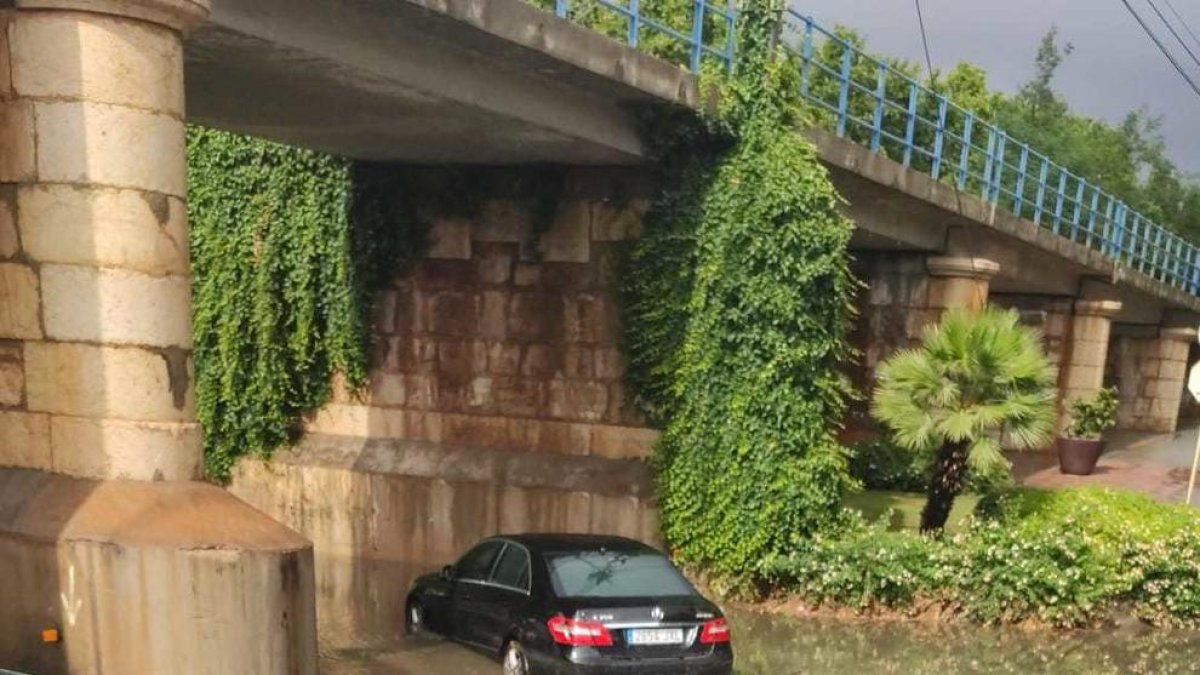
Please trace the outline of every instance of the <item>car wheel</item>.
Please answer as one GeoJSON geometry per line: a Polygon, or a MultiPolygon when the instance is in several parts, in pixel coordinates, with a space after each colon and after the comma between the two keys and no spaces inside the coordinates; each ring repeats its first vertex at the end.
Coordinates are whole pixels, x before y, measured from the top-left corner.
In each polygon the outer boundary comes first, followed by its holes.
{"type": "Polygon", "coordinates": [[[529,675],[530,672],[528,662],[520,643],[514,640],[508,643],[504,651],[503,664],[503,675],[529,675]]]}
{"type": "Polygon", "coordinates": [[[406,608],[405,622],[406,634],[410,636],[420,635],[427,632],[425,612],[423,607],[419,601],[415,600],[410,600],[406,608]]]}

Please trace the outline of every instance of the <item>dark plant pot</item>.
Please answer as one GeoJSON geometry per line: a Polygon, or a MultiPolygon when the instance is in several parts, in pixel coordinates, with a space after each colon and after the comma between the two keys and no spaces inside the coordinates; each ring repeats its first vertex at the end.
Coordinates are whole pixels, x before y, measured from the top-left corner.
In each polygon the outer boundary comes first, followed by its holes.
{"type": "Polygon", "coordinates": [[[1061,473],[1075,475],[1089,475],[1093,473],[1099,458],[1105,447],[1105,441],[1101,440],[1074,439],[1069,438],[1058,438],[1057,444],[1061,473]]]}

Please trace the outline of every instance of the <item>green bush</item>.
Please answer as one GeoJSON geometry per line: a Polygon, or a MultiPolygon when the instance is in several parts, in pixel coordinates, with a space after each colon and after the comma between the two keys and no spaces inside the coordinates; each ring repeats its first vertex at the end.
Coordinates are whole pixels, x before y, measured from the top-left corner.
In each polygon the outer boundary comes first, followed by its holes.
{"type": "Polygon", "coordinates": [[[941,538],[884,530],[881,525],[851,521],[837,536],[817,537],[788,555],[771,557],[759,571],[768,584],[818,603],[867,610],[883,607],[899,611],[914,611],[930,601],[980,623],[1038,622],[1059,627],[1082,627],[1101,622],[1123,604],[1146,621],[1162,625],[1200,626],[1200,515],[1186,507],[1160,504],[1142,495],[1098,487],[1049,492],[1022,489],[992,501],[988,516],[978,520],[963,533],[941,538]]]}
{"type": "MultiPolygon", "coordinates": [[[[924,492],[929,482],[932,453],[925,451],[915,451],[902,448],[882,437],[857,443],[850,450],[849,469],[851,474],[865,489],[910,492],[924,492]]],[[[1013,483],[1010,467],[1005,462],[978,467],[968,467],[966,492],[984,495],[992,494],[1011,487],[1013,483]]]]}

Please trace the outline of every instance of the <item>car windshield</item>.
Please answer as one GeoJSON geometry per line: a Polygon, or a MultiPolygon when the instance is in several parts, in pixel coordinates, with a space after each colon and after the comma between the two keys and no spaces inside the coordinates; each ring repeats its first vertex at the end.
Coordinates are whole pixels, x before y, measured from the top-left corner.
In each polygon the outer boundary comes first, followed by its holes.
{"type": "Polygon", "coordinates": [[[560,597],[591,597],[606,598],[683,596],[694,594],[694,589],[676,568],[663,556],[650,551],[627,551],[588,550],[584,551],[551,552],[544,555],[555,593],[560,597]]]}

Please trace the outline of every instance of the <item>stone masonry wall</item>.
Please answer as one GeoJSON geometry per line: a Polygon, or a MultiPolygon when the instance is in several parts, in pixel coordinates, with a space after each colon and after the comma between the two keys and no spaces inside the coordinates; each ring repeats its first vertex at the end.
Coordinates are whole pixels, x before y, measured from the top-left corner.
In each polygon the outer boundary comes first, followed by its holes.
{"type": "Polygon", "coordinates": [[[1158,326],[1116,326],[1108,359],[1110,379],[1120,391],[1120,406],[1118,410],[1118,428],[1154,432],[1173,432],[1176,428],[1182,397],[1187,396],[1184,387],[1187,373],[1190,342],[1186,341],[1160,338],[1158,326]]]}
{"type": "Polygon", "coordinates": [[[532,244],[532,204],[506,193],[499,179],[471,217],[440,217],[434,222],[428,253],[380,299],[376,324],[378,349],[368,391],[359,398],[339,389],[334,401],[313,418],[306,427],[313,433],[428,441],[506,451],[529,451],[620,458],[645,458],[658,434],[646,427],[622,382],[623,366],[618,347],[620,333],[616,289],[618,250],[623,241],[638,234],[645,199],[624,197],[643,183],[637,174],[577,170],[569,180],[552,226],[542,235],[540,256],[532,244]]]}

